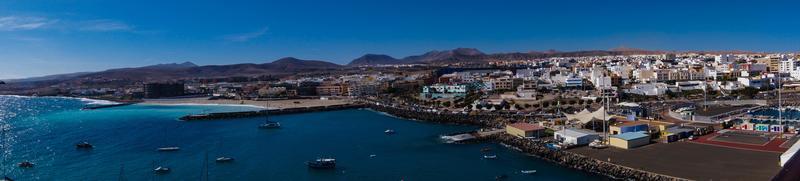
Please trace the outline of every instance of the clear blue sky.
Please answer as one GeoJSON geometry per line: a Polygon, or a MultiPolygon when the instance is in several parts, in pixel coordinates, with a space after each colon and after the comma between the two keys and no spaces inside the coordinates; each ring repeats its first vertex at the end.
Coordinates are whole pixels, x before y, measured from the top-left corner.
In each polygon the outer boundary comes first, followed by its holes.
{"type": "Polygon", "coordinates": [[[379,53],[402,57],[432,50],[442,50],[463,47],[477,48],[487,53],[554,49],[562,50],[610,49],[621,46],[650,49],[675,50],[721,50],[800,51],[800,1],[700,1],[696,0],[648,1],[637,0],[625,1],[607,0],[565,1],[472,1],[468,0],[388,1],[371,0],[359,1],[262,1],[258,2],[238,1],[172,1],[168,2],[143,0],[124,2],[101,0],[0,0],[0,79],[15,78],[176,62],[191,61],[201,65],[243,63],[262,63],[289,56],[305,59],[321,59],[343,64],[366,53],[379,53]]]}

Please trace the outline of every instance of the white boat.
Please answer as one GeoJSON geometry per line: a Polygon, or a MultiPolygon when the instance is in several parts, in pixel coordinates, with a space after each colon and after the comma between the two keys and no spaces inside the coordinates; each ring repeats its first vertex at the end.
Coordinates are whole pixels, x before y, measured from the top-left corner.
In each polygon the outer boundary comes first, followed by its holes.
{"type": "Polygon", "coordinates": [[[229,157],[218,157],[217,159],[216,157],[216,162],[221,163],[227,162],[231,162],[235,160],[234,159],[229,157]]]}
{"type": "Polygon", "coordinates": [[[488,159],[494,159],[498,157],[495,155],[484,155],[483,158],[488,159]]]}
{"type": "Polygon", "coordinates": [[[465,134],[461,134],[450,136],[445,135],[440,137],[441,139],[448,143],[451,143],[475,139],[476,137],[470,134],[466,133],[465,134]]]}
{"type": "Polygon", "coordinates": [[[264,123],[261,124],[257,127],[260,129],[271,129],[280,128],[281,126],[282,125],[278,122],[269,120],[269,101],[267,101],[266,108],[268,109],[264,110],[265,112],[265,119],[264,123]]]}
{"type": "Polygon", "coordinates": [[[383,132],[386,134],[394,134],[395,132],[396,131],[392,129],[388,129],[383,132]]]}
{"type": "Polygon", "coordinates": [[[373,158],[377,156],[378,155],[372,154],[368,156],[371,158],[373,158]]]}
{"type": "Polygon", "coordinates": [[[521,170],[520,172],[523,174],[532,174],[537,172],[537,170],[521,170]]]}
{"type": "Polygon", "coordinates": [[[282,125],[278,122],[267,121],[265,122],[258,126],[260,127],[258,128],[265,129],[280,128],[281,126],[282,125]]]}
{"type": "Polygon", "coordinates": [[[163,148],[158,148],[157,151],[167,152],[170,151],[176,151],[180,150],[180,147],[161,147],[163,148]]]}
{"type": "Polygon", "coordinates": [[[28,161],[22,161],[24,162],[20,162],[18,165],[19,167],[24,168],[31,168],[35,165],[34,164],[28,161]]]}
{"type": "Polygon", "coordinates": [[[595,140],[588,145],[592,148],[599,149],[603,149],[608,147],[608,145],[604,144],[600,141],[599,140],[595,140]]]}
{"type": "Polygon", "coordinates": [[[168,167],[164,167],[160,166],[158,167],[153,170],[155,172],[153,173],[161,174],[165,174],[170,172],[170,169],[168,167]]]}

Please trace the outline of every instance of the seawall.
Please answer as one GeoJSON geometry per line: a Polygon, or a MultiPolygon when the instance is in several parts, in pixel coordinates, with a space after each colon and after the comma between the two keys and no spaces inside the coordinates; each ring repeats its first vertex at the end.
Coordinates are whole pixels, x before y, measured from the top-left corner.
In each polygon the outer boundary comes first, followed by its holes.
{"type": "Polygon", "coordinates": [[[270,115],[274,115],[293,114],[313,112],[328,111],[350,109],[359,108],[363,108],[366,106],[363,104],[345,104],[343,105],[320,106],[310,107],[304,107],[292,108],[278,109],[255,111],[229,112],[212,113],[204,114],[196,114],[184,116],[178,119],[186,121],[209,120],[240,118],[256,117],[270,115]]]}

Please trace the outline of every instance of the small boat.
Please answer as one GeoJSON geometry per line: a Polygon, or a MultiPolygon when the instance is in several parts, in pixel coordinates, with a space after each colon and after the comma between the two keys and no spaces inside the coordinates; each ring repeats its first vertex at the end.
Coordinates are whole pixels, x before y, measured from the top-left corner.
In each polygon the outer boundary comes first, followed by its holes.
{"type": "Polygon", "coordinates": [[[332,169],[336,167],[336,163],[335,159],[331,158],[320,158],[315,160],[307,162],[308,167],[316,169],[332,169]]]}
{"type": "Polygon", "coordinates": [[[160,166],[158,167],[153,170],[155,172],[153,173],[160,174],[165,174],[170,172],[170,169],[168,167],[164,167],[160,166]]]}
{"type": "Polygon", "coordinates": [[[83,141],[83,142],[76,144],[76,148],[81,149],[92,149],[93,147],[94,146],[86,141],[83,141]]]}
{"type": "Polygon", "coordinates": [[[388,129],[383,132],[386,134],[395,134],[396,133],[395,130],[392,129],[388,129]]]}
{"type": "Polygon", "coordinates": [[[372,154],[368,156],[371,158],[373,158],[377,156],[378,155],[372,154]]]}
{"type": "Polygon", "coordinates": [[[214,160],[218,163],[222,163],[235,161],[233,160],[235,159],[228,157],[219,157],[214,160]]]}
{"type": "Polygon", "coordinates": [[[596,149],[603,149],[608,147],[608,145],[604,144],[599,140],[595,140],[589,144],[590,147],[596,149]]]}
{"type": "Polygon", "coordinates": [[[165,152],[176,151],[180,150],[180,147],[161,147],[163,148],[158,148],[157,151],[165,152]]]}
{"type": "Polygon", "coordinates": [[[537,170],[521,170],[520,172],[523,174],[532,174],[537,172],[537,170]]]}
{"type": "Polygon", "coordinates": [[[34,164],[28,161],[23,161],[24,162],[20,162],[18,165],[19,167],[24,168],[30,168],[34,167],[34,164]]]}
{"type": "Polygon", "coordinates": [[[495,159],[498,157],[495,155],[484,155],[483,158],[486,159],[495,159]]]}
{"type": "Polygon", "coordinates": [[[276,122],[269,121],[265,122],[260,125],[259,126],[260,129],[269,129],[280,128],[281,126],[279,122],[276,122]]]}

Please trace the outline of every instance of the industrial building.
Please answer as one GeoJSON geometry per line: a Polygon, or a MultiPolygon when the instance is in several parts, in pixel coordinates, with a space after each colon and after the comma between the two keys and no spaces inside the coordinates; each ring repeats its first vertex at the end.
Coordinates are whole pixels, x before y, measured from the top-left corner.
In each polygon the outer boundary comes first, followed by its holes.
{"type": "Polygon", "coordinates": [[[567,128],[567,129],[556,131],[554,134],[555,139],[563,144],[576,146],[581,145],[586,145],[590,143],[595,140],[599,139],[599,135],[593,131],[589,130],[578,129],[572,128],[567,128]]]}
{"type": "Polygon", "coordinates": [[[505,129],[507,134],[523,138],[538,138],[542,135],[543,135],[545,128],[537,125],[526,123],[516,123],[507,125],[505,129]]]}
{"type": "Polygon", "coordinates": [[[629,132],[616,135],[612,135],[609,140],[609,144],[612,146],[624,149],[629,149],[638,147],[649,144],[650,140],[650,136],[644,132],[629,132]]]}
{"type": "Polygon", "coordinates": [[[632,132],[636,132],[643,131],[647,132],[649,128],[648,124],[644,122],[635,121],[632,121],[628,122],[623,122],[619,123],[609,126],[609,129],[610,133],[614,135],[627,133],[632,132]]]}

